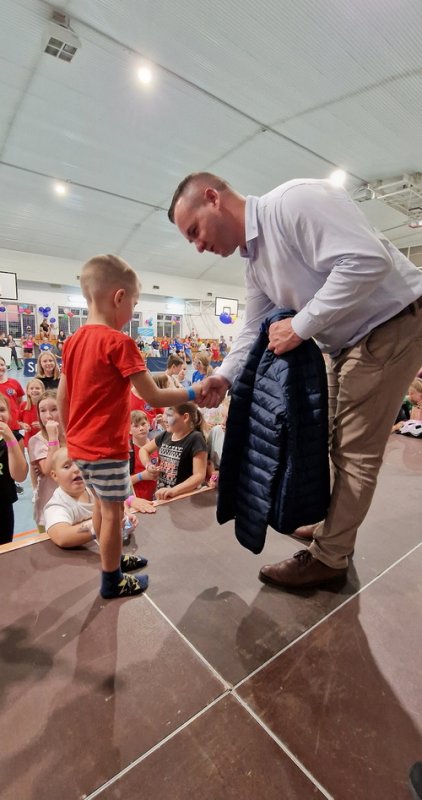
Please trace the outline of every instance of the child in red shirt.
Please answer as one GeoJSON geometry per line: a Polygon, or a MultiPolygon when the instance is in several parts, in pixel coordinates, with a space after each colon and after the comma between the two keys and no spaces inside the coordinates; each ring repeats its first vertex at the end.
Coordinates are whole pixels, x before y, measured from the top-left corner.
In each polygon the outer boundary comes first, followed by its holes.
{"type": "Polygon", "coordinates": [[[25,393],[21,385],[16,379],[8,378],[7,373],[7,366],[4,358],[0,356],[0,393],[2,394],[8,399],[10,407],[10,419],[8,425],[12,431],[19,431],[20,427],[19,423],[20,413],[20,405],[25,393]]]}
{"type": "Polygon", "coordinates": [[[81,270],[81,288],[88,305],[88,322],[64,343],[61,376],[58,393],[60,416],[66,431],[68,451],[71,458],[76,461],[86,484],[95,494],[93,526],[99,540],[102,570],[101,595],[106,598],[137,595],[147,588],[149,578],[144,575],[129,575],[122,572],[122,568],[132,570],[145,565],[144,561],[135,556],[122,555],[121,525],[124,511],[124,502],[131,494],[129,467],[130,382],[134,385],[139,394],[152,406],[170,406],[195,397],[194,389],[159,389],[148,372],[140,352],[133,339],[120,331],[131,318],[139,298],[140,285],[136,274],[126,262],[114,255],[100,255],[89,260],[81,270]]]}
{"type": "Polygon", "coordinates": [[[144,446],[148,440],[149,425],[147,415],[143,411],[133,410],[130,415],[131,422],[130,429],[130,434],[132,443],[132,447],[130,463],[131,481],[135,495],[139,498],[143,498],[150,501],[153,499],[157,483],[157,477],[147,469],[140,459],[140,448],[144,446]]]}

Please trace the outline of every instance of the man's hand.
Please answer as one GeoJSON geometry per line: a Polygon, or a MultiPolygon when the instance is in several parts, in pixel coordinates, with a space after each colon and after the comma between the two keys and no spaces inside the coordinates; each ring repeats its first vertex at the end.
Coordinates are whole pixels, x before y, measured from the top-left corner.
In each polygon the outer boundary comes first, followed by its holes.
{"type": "Polygon", "coordinates": [[[201,393],[196,400],[198,406],[210,408],[217,407],[223,400],[230,385],[229,381],[221,375],[213,375],[204,379],[201,384],[201,393]]]}
{"type": "Polygon", "coordinates": [[[292,327],[292,322],[290,318],[271,323],[269,330],[269,342],[268,349],[274,352],[275,355],[280,355],[293,349],[300,345],[304,340],[295,333],[292,327]]]}

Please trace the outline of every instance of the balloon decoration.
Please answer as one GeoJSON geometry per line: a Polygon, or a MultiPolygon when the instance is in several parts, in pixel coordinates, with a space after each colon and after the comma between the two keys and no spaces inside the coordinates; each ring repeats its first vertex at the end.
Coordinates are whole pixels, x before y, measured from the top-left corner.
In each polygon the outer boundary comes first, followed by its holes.
{"type": "Polygon", "coordinates": [[[237,316],[237,315],[232,314],[231,317],[232,323],[233,325],[236,321],[238,317],[237,316]]]}
{"type": "Polygon", "coordinates": [[[27,315],[29,315],[33,312],[32,311],[30,308],[26,307],[23,309],[23,313],[27,315]]]}
{"type": "Polygon", "coordinates": [[[230,324],[232,323],[232,319],[231,315],[225,312],[222,312],[219,317],[219,320],[224,324],[230,324]]]}
{"type": "Polygon", "coordinates": [[[68,308],[64,308],[63,311],[64,315],[69,318],[73,318],[74,317],[74,313],[68,308]]]}
{"type": "Polygon", "coordinates": [[[6,307],[4,306],[0,306],[0,313],[4,313],[6,311],[6,307]]]}
{"type": "Polygon", "coordinates": [[[42,314],[44,319],[47,319],[50,312],[51,312],[51,308],[47,306],[48,307],[42,307],[42,306],[38,308],[39,313],[42,314]]]}
{"type": "Polygon", "coordinates": [[[49,321],[53,326],[56,321],[56,318],[52,317],[51,317],[49,321]]]}
{"type": "Polygon", "coordinates": [[[19,314],[23,314],[24,312],[24,307],[22,306],[18,306],[18,310],[19,314]]]}
{"type": "Polygon", "coordinates": [[[153,325],[153,318],[151,317],[149,318],[144,320],[144,325],[147,327],[152,327],[153,325]]]}

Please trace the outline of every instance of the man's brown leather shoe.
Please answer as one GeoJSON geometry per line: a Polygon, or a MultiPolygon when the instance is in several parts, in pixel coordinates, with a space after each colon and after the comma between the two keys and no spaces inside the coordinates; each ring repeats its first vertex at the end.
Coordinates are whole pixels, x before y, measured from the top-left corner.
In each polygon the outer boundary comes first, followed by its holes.
{"type": "Polygon", "coordinates": [[[308,588],[317,587],[328,583],[335,582],[345,581],[347,574],[347,568],[335,569],[328,566],[313,557],[309,550],[305,549],[295,553],[293,558],[271,565],[267,565],[262,567],[259,573],[259,579],[265,583],[273,586],[291,588],[308,588]]]}

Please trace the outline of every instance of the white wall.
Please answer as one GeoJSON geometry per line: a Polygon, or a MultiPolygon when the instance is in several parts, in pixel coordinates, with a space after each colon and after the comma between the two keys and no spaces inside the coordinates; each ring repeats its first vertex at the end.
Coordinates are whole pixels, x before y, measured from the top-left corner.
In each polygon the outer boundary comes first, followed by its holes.
{"type": "MultiPolygon", "coordinates": [[[[77,277],[82,265],[76,261],[4,249],[0,249],[0,270],[16,272],[18,277],[18,302],[35,304],[37,308],[41,306],[50,306],[52,310],[50,316],[58,318],[58,306],[84,305],[77,277]],[[69,302],[69,296],[81,298],[78,302],[69,302]]],[[[212,299],[206,295],[210,290],[209,282],[156,273],[144,272],[142,276],[142,295],[136,309],[144,314],[144,318],[153,317],[155,323],[157,313],[172,313],[167,307],[169,300],[174,299],[182,303],[186,299],[194,299],[211,302],[217,296],[237,298],[242,307],[245,302],[246,293],[244,287],[221,284],[213,284],[211,288],[213,295],[212,299]],[[156,283],[161,287],[159,291],[151,289],[156,283]]],[[[193,327],[201,338],[218,338],[223,334],[227,341],[230,336],[235,340],[239,334],[243,323],[243,307],[239,311],[239,319],[232,325],[223,325],[216,316],[212,307],[200,315],[183,316],[183,332],[185,336],[193,327]]],[[[40,323],[43,317],[38,313],[40,323]]]]}

